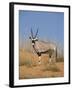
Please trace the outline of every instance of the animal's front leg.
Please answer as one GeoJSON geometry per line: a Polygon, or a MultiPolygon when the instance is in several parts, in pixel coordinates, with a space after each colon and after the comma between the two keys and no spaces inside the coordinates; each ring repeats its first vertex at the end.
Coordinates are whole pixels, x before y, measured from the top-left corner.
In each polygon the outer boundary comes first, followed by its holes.
{"type": "Polygon", "coordinates": [[[39,62],[37,63],[41,64],[41,56],[39,56],[39,62]]]}

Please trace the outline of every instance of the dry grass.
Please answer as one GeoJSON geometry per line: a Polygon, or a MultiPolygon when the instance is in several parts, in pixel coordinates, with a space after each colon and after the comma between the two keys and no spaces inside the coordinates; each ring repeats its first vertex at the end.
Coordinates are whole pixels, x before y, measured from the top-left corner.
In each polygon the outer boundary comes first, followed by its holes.
{"type": "Polygon", "coordinates": [[[32,63],[32,61],[27,59],[27,60],[24,61],[23,64],[21,62],[21,66],[24,65],[28,67],[31,67],[32,63]]]}
{"type": "Polygon", "coordinates": [[[61,58],[57,58],[56,62],[64,62],[64,58],[62,56],[61,58]]]}
{"type": "Polygon", "coordinates": [[[51,64],[46,65],[43,71],[50,71],[55,72],[59,72],[60,70],[55,63],[51,64]]]}
{"type": "Polygon", "coordinates": [[[39,78],[51,78],[52,76],[52,78],[56,77],[54,78],[59,77],[63,77],[64,75],[64,63],[62,59],[59,59],[59,62],[58,59],[56,63],[53,63],[49,64],[48,61],[48,56],[46,55],[42,55],[41,62],[40,66],[38,63],[39,59],[38,61],[38,56],[33,54],[33,53],[28,52],[24,50],[20,49],[19,60],[19,79],[24,79],[39,78]]]}

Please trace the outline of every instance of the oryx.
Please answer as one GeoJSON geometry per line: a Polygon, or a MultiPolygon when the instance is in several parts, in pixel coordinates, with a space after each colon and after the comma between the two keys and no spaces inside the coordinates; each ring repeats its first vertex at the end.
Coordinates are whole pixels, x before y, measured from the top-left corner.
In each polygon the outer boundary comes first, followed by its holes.
{"type": "Polygon", "coordinates": [[[38,55],[39,59],[39,65],[41,62],[41,55],[44,54],[48,54],[49,58],[49,62],[55,61],[54,62],[56,61],[57,53],[57,48],[55,44],[53,43],[43,41],[39,40],[38,40],[37,36],[38,32],[38,28],[35,35],[34,35],[31,27],[31,36],[29,38],[31,39],[32,45],[33,48],[36,54],[38,55]],[[53,59],[52,60],[52,58],[53,58],[53,59]]]}

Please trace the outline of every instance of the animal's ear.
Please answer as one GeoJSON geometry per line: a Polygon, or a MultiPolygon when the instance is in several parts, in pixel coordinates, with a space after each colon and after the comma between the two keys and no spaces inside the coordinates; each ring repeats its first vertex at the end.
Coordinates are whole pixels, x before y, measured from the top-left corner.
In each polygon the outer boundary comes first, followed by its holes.
{"type": "Polygon", "coordinates": [[[31,35],[33,39],[33,32],[31,27],[31,35]]]}
{"type": "Polygon", "coordinates": [[[37,30],[34,38],[36,38],[36,37],[38,33],[38,28],[37,30]]]}

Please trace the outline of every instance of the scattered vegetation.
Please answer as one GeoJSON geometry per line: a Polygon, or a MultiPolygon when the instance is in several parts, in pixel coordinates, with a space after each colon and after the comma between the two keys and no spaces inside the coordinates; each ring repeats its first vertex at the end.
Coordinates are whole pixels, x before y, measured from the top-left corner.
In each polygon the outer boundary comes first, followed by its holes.
{"type": "Polygon", "coordinates": [[[32,61],[27,59],[28,60],[24,60],[24,61],[21,65],[20,63],[21,66],[24,65],[28,67],[31,67],[32,65],[32,61]]]}
{"type": "Polygon", "coordinates": [[[52,78],[57,77],[56,75],[53,75],[51,76],[52,78]]]}
{"type": "Polygon", "coordinates": [[[32,79],[34,77],[31,75],[26,75],[25,74],[24,79],[32,79]]]}
{"type": "Polygon", "coordinates": [[[64,58],[62,57],[58,58],[57,58],[56,62],[64,62],[64,58]]]}
{"type": "Polygon", "coordinates": [[[56,64],[50,64],[46,65],[46,67],[42,70],[45,71],[49,71],[56,72],[60,71],[56,64]]]}
{"type": "MultiPolygon", "coordinates": [[[[64,73],[64,58],[62,57],[57,57],[57,58],[56,62],[53,62],[49,63],[49,60],[48,55],[42,55],[41,60],[41,64],[38,64],[38,60],[39,62],[37,55],[33,55],[35,54],[29,52],[22,49],[20,50],[19,59],[19,79],[31,79],[35,78],[33,79],[38,78],[50,78],[59,77],[63,77],[64,75],[63,71],[64,73]]],[[[54,61],[53,59],[52,61],[54,61]]]]}

